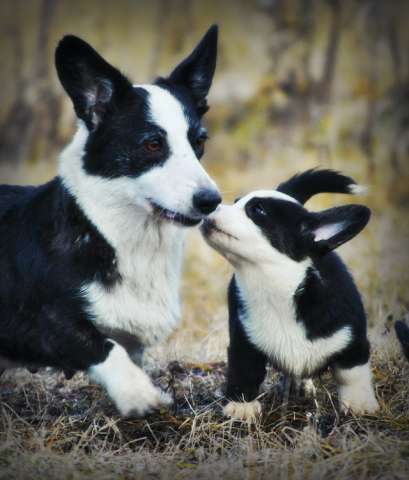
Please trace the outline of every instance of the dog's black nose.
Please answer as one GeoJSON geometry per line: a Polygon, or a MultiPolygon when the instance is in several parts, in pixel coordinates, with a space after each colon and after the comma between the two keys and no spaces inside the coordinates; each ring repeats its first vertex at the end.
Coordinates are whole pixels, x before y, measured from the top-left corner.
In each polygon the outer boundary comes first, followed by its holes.
{"type": "Polygon", "coordinates": [[[193,205],[196,210],[201,213],[207,215],[214,211],[221,202],[221,197],[219,193],[215,190],[203,189],[194,194],[193,199],[193,205]]]}

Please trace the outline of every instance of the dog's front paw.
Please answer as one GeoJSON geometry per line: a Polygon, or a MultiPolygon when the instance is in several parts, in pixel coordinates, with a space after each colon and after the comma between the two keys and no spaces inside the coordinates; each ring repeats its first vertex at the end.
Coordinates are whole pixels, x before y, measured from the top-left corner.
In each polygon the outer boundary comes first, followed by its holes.
{"type": "Polygon", "coordinates": [[[143,416],[158,410],[164,407],[168,407],[172,404],[172,400],[171,396],[153,385],[148,378],[148,381],[141,382],[140,380],[132,385],[124,386],[121,390],[116,392],[114,401],[118,410],[123,417],[130,417],[143,416]]]}
{"type": "Polygon", "coordinates": [[[248,422],[254,422],[260,417],[262,409],[259,400],[255,400],[250,402],[239,402],[231,401],[223,408],[223,412],[224,416],[229,417],[233,419],[248,422]]]}
{"type": "Polygon", "coordinates": [[[170,396],[154,386],[150,378],[141,368],[134,364],[123,347],[113,342],[114,345],[104,362],[92,366],[88,371],[92,379],[105,386],[111,398],[122,416],[142,416],[147,414],[162,407],[170,405],[172,401],[170,396]]]}

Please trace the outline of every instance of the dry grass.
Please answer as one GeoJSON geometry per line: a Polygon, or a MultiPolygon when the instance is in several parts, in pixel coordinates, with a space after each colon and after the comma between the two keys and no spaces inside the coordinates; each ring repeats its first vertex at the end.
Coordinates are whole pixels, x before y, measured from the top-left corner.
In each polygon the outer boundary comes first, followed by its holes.
{"type": "Polygon", "coordinates": [[[280,404],[276,386],[276,374],[270,373],[266,382],[267,392],[263,397],[264,413],[259,423],[253,426],[224,420],[220,414],[220,387],[223,381],[224,363],[197,364],[173,362],[167,368],[152,371],[155,382],[174,394],[175,403],[172,410],[138,420],[121,420],[99,387],[91,386],[81,374],[68,382],[56,374],[8,376],[1,389],[1,409],[0,478],[8,479],[147,478],[278,478],[407,478],[409,471],[409,416],[408,367],[396,356],[388,354],[376,356],[375,378],[377,394],[382,406],[382,412],[376,417],[340,417],[334,405],[336,401],[333,383],[326,374],[319,382],[319,393],[316,400],[294,399],[287,405],[280,404]]]}

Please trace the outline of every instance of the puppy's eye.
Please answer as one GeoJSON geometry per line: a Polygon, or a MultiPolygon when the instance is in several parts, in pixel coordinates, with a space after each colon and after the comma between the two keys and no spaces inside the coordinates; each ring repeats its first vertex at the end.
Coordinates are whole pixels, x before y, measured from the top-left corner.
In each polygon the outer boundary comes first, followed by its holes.
{"type": "Polygon", "coordinates": [[[156,139],[151,139],[144,142],[144,146],[147,151],[151,153],[155,153],[161,151],[163,147],[163,143],[162,139],[158,138],[154,138],[156,139]]]}
{"type": "Polygon", "coordinates": [[[261,202],[258,202],[254,204],[251,209],[253,214],[258,215],[263,215],[263,216],[267,215],[267,214],[261,202]]]}

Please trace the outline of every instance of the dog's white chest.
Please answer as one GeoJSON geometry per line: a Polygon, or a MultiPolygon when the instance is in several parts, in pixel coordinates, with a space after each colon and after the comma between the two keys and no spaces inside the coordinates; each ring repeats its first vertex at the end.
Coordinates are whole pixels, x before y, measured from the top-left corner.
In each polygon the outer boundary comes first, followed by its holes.
{"type": "Polygon", "coordinates": [[[312,374],[318,369],[325,365],[326,361],[335,353],[342,350],[350,341],[351,335],[349,327],[344,327],[329,337],[309,340],[303,323],[297,322],[293,300],[293,295],[300,282],[296,285],[286,285],[286,279],[278,277],[275,285],[270,283],[265,286],[261,285],[249,287],[248,282],[237,282],[239,290],[245,309],[240,316],[240,320],[251,342],[288,373],[300,377],[312,374]]]}
{"type": "Polygon", "coordinates": [[[117,330],[133,335],[143,344],[147,346],[153,345],[167,338],[179,322],[180,316],[180,302],[179,297],[180,277],[183,249],[183,236],[177,235],[177,238],[170,238],[168,243],[155,246],[154,238],[149,241],[136,244],[134,248],[130,248],[118,253],[118,268],[123,280],[112,288],[108,289],[96,282],[90,283],[83,288],[83,292],[90,305],[90,312],[96,325],[105,330],[117,330]]]}

